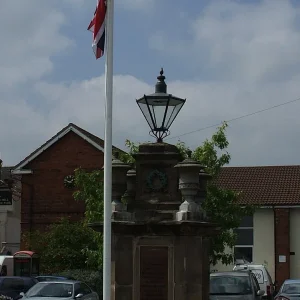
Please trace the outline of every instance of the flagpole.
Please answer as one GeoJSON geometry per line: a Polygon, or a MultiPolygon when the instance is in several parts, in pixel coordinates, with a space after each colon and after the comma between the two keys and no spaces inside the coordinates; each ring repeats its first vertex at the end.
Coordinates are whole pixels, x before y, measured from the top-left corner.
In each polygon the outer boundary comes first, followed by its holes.
{"type": "Polygon", "coordinates": [[[111,207],[112,191],[112,115],[113,93],[113,28],[114,6],[114,0],[107,0],[106,25],[105,35],[106,51],[105,78],[105,94],[106,98],[105,111],[105,134],[104,157],[104,219],[103,232],[104,236],[103,243],[103,300],[111,300],[111,213],[112,205],[111,207]]]}

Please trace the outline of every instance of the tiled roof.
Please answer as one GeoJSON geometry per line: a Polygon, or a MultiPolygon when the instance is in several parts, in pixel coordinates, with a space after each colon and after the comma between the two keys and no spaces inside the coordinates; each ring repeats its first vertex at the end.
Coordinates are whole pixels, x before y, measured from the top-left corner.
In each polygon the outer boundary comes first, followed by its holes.
{"type": "Polygon", "coordinates": [[[300,205],[300,165],[295,165],[293,166],[269,166],[247,167],[226,167],[222,168],[221,172],[216,182],[219,187],[231,189],[238,192],[242,192],[239,201],[242,204],[252,204],[264,206],[281,205],[300,205]]]}

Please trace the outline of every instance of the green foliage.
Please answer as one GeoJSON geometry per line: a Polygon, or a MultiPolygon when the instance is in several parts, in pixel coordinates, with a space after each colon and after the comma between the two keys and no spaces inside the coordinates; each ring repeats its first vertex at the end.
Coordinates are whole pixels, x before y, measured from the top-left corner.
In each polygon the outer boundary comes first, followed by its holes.
{"type": "MultiPolygon", "coordinates": [[[[100,300],[102,297],[102,272],[92,270],[80,269],[76,269],[74,270],[67,270],[59,273],[59,275],[73,278],[80,281],[84,282],[88,285],[95,291],[98,293],[100,300]]],[[[55,275],[57,274],[52,274],[55,275]]]]}
{"type": "MultiPolygon", "coordinates": [[[[84,201],[86,206],[84,225],[88,227],[88,223],[99,222],[103,220],[103,170],[98,170],[91,172],[87,172],[80,168],[75,170],[75,185],[78,190],[74,194],[75,200],[80,201],[84,201]]],[[[96,248],[85,247],[84,252],[88,258],[88,264],[100,268],[102,264],[102,234],[97,232],[93,231],[92,237],[93,241],[97,246],[96,248]]]]}
{"type": "MultiPolygon", "coordinates": [[[[216,180],[223,166],[227,165],[230,161],[230,155],[227,150],[229,143],[226,136],[227,123],[223,123],[213,135],[211,140],[205,140],[203,144],[195,149],[192,153],[192,158],[206,166],[206,170],[213,178],[213,180],[207,184],[207,197],[203,204],[203,207],[212,221],[218,223],[221,228],[221,233],[212,239],[211,254],[211,263],[215,264],[220,260],[224,264],[228,264],[232,263],[234,258],[232,253],[226,253],[226,248],[233,248],[236,241],[236,235],[233,230],[238,227],[243,217],[253,214],[255,208],[251,206],[242,207],[237,202],[239,193],[231,190],[219,188],[216,184],[216,180]]],[[[186,157],[189,150],[184,143],[180,142],[177,145],[183,157],[186,157]]]]}
{"type": "Polygon", "coordinates": [[[127,147],[128,151],[128,153],[120,153],[120,160],[124,162],[124,163],[133,164],[135,163],[135,161],[133,157],[134,154],[138,152],[138,150],[139,144],[136,144],[127,139],[125,142],[125,146],[127,147]]]}
{"type": "Polygon", "coordinates": [[[73,194],[75,200],[80,201],[84,201],[86,206],[85,219],[85,223],[89,223],[103,220],[103,170],[97,170],[89,173],[80,168],[75,170],[75,185],[78,190],[73,194]]]}
{"type": "Polygon", "coordinates": [[[41,272],[46,274],[57,273],[67,269],[84,268],[88,267],[95,268],[95,266],[89,264],[86,249],[97,249],[97,245],[93,240],[94,232],[83,224],[79,222],[75,223],[63,218],[60,222],[50,225],[45,232],[35,231],[30,234],[26,233],[22,236],[26,249],[30,248],[38,253],[41,256],[40,265],[41,272]],[[30,245],[26,244],[30,241],[30,245]]]}

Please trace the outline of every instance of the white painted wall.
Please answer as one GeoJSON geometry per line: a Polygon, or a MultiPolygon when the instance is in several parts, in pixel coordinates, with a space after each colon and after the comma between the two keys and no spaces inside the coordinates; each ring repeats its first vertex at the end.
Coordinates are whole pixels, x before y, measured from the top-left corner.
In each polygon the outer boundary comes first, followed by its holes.
{"type": "MultiPolygon", "coordinates": [[[[253,263],[258,264],[264,264],[267,268],[273,280],[274,280],[275,276],[275,264],[274,259],[275,255],[274,242],[274,216],[273,209],[263,208],[264,209],[259,209],[254,213],[253,228],[254,233],[253,258],[253,263]]],[[[211,266],[211,270],[220,271],[229,271],[233,269],[233,265],[223,265],[221,262],[214,266],[211,266]]],[[[299,259],[300,257],[300,240],[299,242],[299,259]]],[[[228,248],[227,253],[232,250],[228,248]]],[[[299,229],[300,227],[300,219],[299,221],[299,229]]],[[[300,259],[299,262],[300,265],[300,259]]],[[[299,276],[300,279],[300,273],[299,276]]]]}
{"type": "Polygon", "coordinates": [[[13,205],[9,206],[1,206],[0,209],[0,251],[5,244],[7,249],[14,253],[20,249],[21,229],[20,218],[21,220],[21,201],[13,201],[13,205]]]}
{"type": "Polygon", "coordinates": [[[264,208],[256,210],[254,217],[254,221],[253,219],[254,229],[253,227],[254,232],[253,263],[258,264],[264,264],[267,268],[273,280],[274,280],[275,276],[275,259],[274,224],[274,213],[272,208],[264,208]]]}
{"type": "MultiPolygon", "coordinates": [[[[234,266],[233,264],[227,265],[225,265],[220,262],[218,262],[215,266],[211,265],[210,270],[215,272],[219,272],[232,271],[234,266]]],[[[229,253],[228,254],[233,252],[233,249],[230,249],[228,246],[225,251],[225,253],[229,253]]]]}
{"type": "Polygon", "coordinates": [[[290,250],[291,252],[295,252],[295,255],[291,255],[290,258],[290,278],[296,279],[300,278],[300,241],[299,237],[300,229],[300,209],[298,208],[292,208],[294,209],[290,209],[290,250]]]}

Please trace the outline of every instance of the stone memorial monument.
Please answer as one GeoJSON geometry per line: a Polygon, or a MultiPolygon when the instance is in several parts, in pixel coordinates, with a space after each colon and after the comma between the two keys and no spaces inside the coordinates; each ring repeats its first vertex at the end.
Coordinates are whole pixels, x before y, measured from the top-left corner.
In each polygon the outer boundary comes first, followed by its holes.
{"type": "MultiPolygon", "coordinates": [[[[160,124],[153,122],[159,118],[149,114],[147,120],[151,128],[152,133],[157,137],[157,143],[140,144],[138,152],[135,156],[135,166],[133,167],[120,161],[117,154],[113,160],[112,207],[112,299],[117,300],[205,300],[209,299],[209,238],[218,232],[216,225],[209,222],[202,208],[202,203],[205,198],[206,190],[206,183],[210,178],[201,164],[193,160],[190,156],[184,160],[176,146],[162,142],[164,137],[180,109],[175,107],[183,104],[185,100],[167,94],[162,71],[156,86],[156,92],[137,101],[145,102],[147,106],[143,112],[146,118],[147,112],[155,112],[155,105],[159,105],[165,109],[164,119],[160,124]],[[170,114],[166,109],[172,109],[170,114]]],[[[97,231],[102,231],[102,223],[95,223],[90,226],[97,231]]]]}

